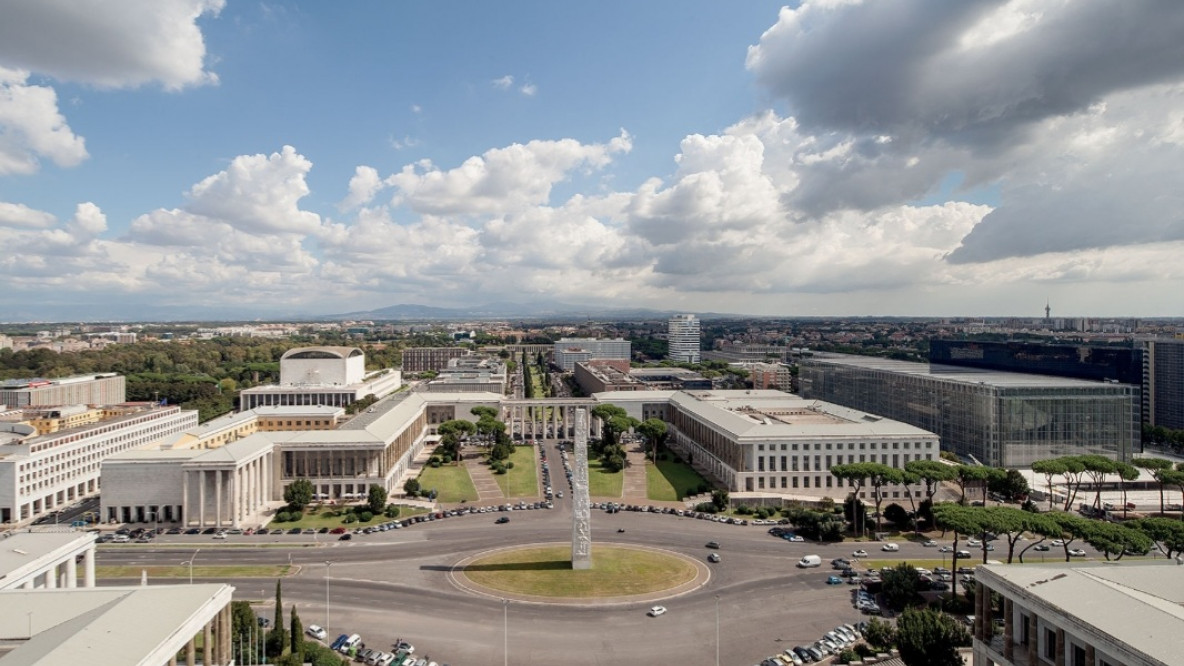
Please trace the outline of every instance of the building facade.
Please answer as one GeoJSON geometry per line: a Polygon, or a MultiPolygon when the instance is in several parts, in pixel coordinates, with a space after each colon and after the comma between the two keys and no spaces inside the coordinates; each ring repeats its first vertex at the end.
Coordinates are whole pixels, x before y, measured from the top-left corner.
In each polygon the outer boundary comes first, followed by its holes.
{"type": "Polygon", "coordinates": [[[38,379],[6,380],[0,384],[0,404],[18,408],[44,406],[81,405],[108,405],[126,402],[126,379],[120,374],[98,374],[96,375],[81,375],[55,379],[38,379]]]}
{"type": "Polygon", "coordinates": [[[1172,429],[1184,429],[1184,340],[1149,340],[1144,343],[1144,411],[1144,420],[1151,425],[1172,429]]]}
{"type": "Polygon", "coordinates": [[[111,456],[157,442],[197,425],[198,412],[173,406],[164,407],[148,404],[130,404],[107,408],[107,417],[98,422],[43,435],[13,427],[6,432],[0,432],[0,523],[11,525],[24,524],[99,492],[101,463],[111,456]]]}
{"type": "MultiPolygon", "coordinates": [[[[873,461],[901,469],[911,460],[937,460],[940,448],[938,436],[932,432],[846,407],[815,400],[807,400],[778,391],[735,391],[699,392],[641,392],[594,395],[596,401],[617,404],[636,419],[661,418],[669,423],[668,444],[686,461],[733,492],[749,492],[788,498],[831,498],[842,501],[852,489],[829,472],[834,465],[873,461]]],[[[884,496],[889,499],[905,499],[911,491],[902,487],[889,487],[884,496]]],[[[912,488],[914,501],[921,496],[920,488],[912,488]]],[[[864,488],[860,496],[866,500],[872,492],[864,488]]]]}
{"type": "Polygon", "coordinates": [[[989,466],[1026,467],[1035,461],[1065,455],[1096,454],[1127,461],[1139,442],[1139,387],[1129,385],[1015,373],[1007,373],[828,353],[803,360],[800,369],[801,396],[837,403],[907,423],[939,434],[946,449],[989,466]]]}
{"type": "Polygon", "coordinates": [[[680,314],[672,316],[668,321],[668,359],[679,362],[697,363],[701,362],[700,323],[697,317],[692,314],[680,314]]]}
{"type": "Polygon", "coordinates": [[[631,345],[630,341],[623,339],[563,338],[553,344],[553,362],[566,372],[572,372],[576,363],[591,360],[631,360],[631,345]]]}
{"type": "Polygon", "coordinates": [[[420,347],[402,349],[402,372],[423,372],[428,371],[437,372],[447,367],[451,360],[465,357],[471,353],[468,349],[460,347],[420,347]]]}

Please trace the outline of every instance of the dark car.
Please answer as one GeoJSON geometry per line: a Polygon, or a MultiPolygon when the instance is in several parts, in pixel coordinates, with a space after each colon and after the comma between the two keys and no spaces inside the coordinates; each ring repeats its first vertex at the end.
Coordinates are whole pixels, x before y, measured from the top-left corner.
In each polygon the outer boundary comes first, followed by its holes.
{"type": "Polygon", "coordinates": [[[302,531],[301,528],[297,527],[293,527],[286,532],[290,535],[301,534],[302,531]]]}
{"type": "Polygon", "coordinates": [[[718,542],[714,541],[710,541],[704,546],[707,548],[715,549],[719,549],[720,548],[720,544],[718,542]]]}
{"type": "Polygon", "coordinates": [[[195,535],[200,534],[202,530],[199,528],[194,527],[194,528],[185,529],[184,533],[188,535],[195,535]]]}
{"type": "Polygon", "coordinates": [[[495,524],[504,524],[509,522],[510,521],[509,517],[503,516],[498,518],[495,522],[495,524]]]}
{"type": "Polygon", "coordinates": [[[339,536],[339,540],[343,541],[347,541],[352,539],[352,534],[348,533],[346,533],[339,536]]]}

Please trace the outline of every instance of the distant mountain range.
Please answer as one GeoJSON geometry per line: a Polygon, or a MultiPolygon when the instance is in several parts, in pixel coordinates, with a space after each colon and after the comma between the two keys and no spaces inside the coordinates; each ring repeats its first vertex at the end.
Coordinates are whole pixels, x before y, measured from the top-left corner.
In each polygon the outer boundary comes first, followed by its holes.
{"type": "Polygon", "coordinates": [[[364,319],[369,320],[434,320],[445,321],[499,319],[610,319],[618,320],[665,318],[674,312],[631,307],[595,307],[558,303],[536,303],[496,302],[464,307],[445,308],[415,304],[399,304],[371,310],[315,317],[320,320],[364,319]]]}
{"type": "MultiPolygon", "coordinates": [[[[375,309],[334,314],[315,314],[230,306],[158,306],[130,303],[114,305],[86,304],[38,304],[0,305],[0,322],[18,323],[43,322],[213,322],[370,320],[387,321],[460,321],[497,319],[604,320],[650,320],[666,318],[677,312],[625,306],[592,306],[540,301],[530,303],[498,302],[456,307],[440,307],[417,304],[398,304],[375,309]]],[[[697,313],[702,318],[742,316],[710,313],[697,313]]]]}

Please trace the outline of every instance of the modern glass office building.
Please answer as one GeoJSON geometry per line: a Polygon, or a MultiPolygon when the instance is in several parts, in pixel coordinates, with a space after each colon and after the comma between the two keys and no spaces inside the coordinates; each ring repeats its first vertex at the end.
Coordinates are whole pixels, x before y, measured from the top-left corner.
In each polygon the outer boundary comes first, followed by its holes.
{"type": "Polygon", "coordinates": [[[1038,460],[1065,455],[1095,453],[1126,461],[1139,442],[1140,387],[1133,385],[899,361],[869,357],[829,354],[802,360],[800,375],[801,395],[866,411],[937,433],[943,442],[943,448],[992,466],[1025,467],[1038,460]]]}

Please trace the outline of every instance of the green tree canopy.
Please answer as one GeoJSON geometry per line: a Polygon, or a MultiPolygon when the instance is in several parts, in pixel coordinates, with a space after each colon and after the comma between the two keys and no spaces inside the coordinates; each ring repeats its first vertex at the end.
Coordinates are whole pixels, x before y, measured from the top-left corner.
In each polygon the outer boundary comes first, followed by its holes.
{"type": "Polygon", "coordinates": [[[897,622],[897,643],[902,661],[908,666],[962,666],[963,662],[957,648],[971,645],[970,635],[965,627],[952,616],[937,611],[926,609],[906,609],[897,622]]]}
{"type": "Polygon", "coordinates": [[[882,573],[882,590],[887,605],[896,610],[900,610],[917,602],[921,599],[920,594],[918,572],[914,567],[907,563],[901,563],[882,573]]]}
{"type": "Polygon", "coordinates": [[[1169,558],[1184,554],[1184,522],[1162,517],[1149,517],[1134,521],[1130,524],[1155,542],[1160,551],[1169,558]]]}
{"type": "Polygon", "coordinates": [[[297,511],[302,511],[312,500],[314,492],[314,488],[312,482],[307,479],[296,479],[285,487],[283,496],[289,507],[297,511]]]}
{"type": "Polygon", "coordinates": [[[368,489],[367,508],[374,514],[380,514],[385,510],[388,496],[387,490],[378,484],[371,484],[368,489]]]}

